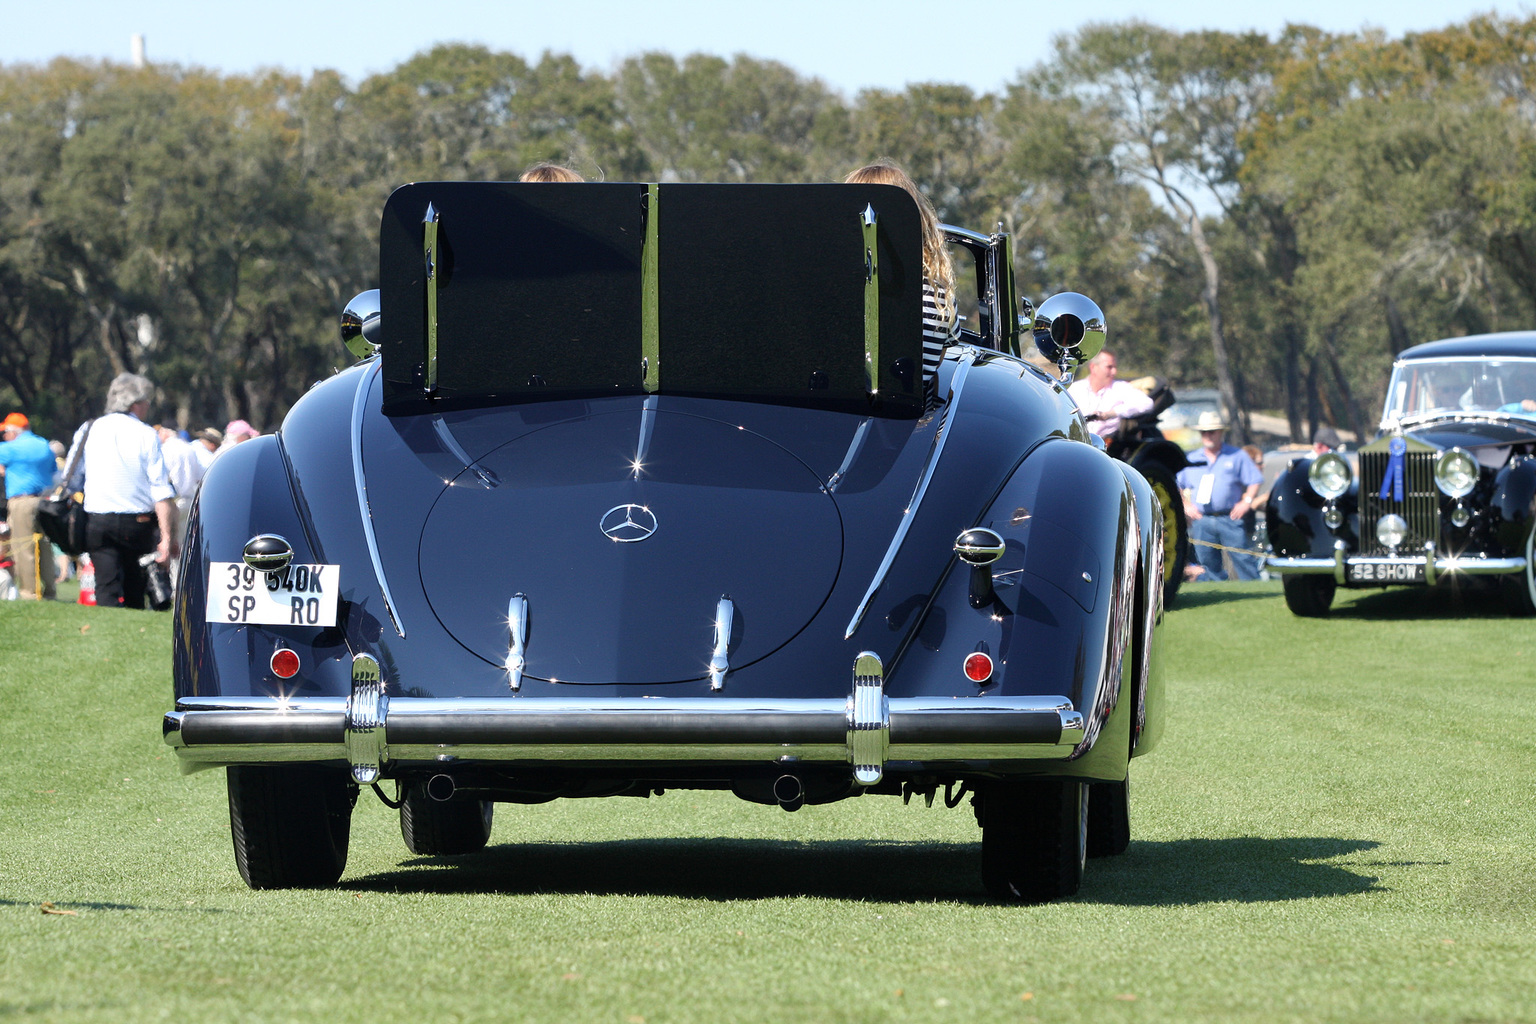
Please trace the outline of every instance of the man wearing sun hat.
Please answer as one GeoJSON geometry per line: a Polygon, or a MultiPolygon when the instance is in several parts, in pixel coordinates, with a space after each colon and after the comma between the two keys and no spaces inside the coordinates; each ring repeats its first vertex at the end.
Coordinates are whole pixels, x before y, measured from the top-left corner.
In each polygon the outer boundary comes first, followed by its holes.
{"type": "Polygon", "coordinates": [[[57,468],[57,462],[48,442],[31,431],[28,418],[20,412],[13,412],[6,416],[0,429],[0,467],[4,472],[8,519],[11,529],[10,544],[17,586],[21,599],[55,599],[54,561],[48,541],[37,536],[36,509],[42,495],[52,487],[57,468]]]}
{"type": "Polygon", "coordinates": [[[1244,553],[1247,546],[1244,517],[1252,508],[1263,477],[1253,459],[1240,449],[1224,443],[1226,423],[1219,413],[1208,411],[1200,414],[1195,426],[1201,437],[1202,448],[1188,455],[1189,466],[1178,474],[1178,484],[1182,492],[1192,545],[1191,554],[1206,572],[1202,578],[1213,580],[1227,580],[1223,564],[1223,548],[1230,557],[1235,577],[1241,580],[1258,579],[1258,565],[1254,556],[1244,553]]]}

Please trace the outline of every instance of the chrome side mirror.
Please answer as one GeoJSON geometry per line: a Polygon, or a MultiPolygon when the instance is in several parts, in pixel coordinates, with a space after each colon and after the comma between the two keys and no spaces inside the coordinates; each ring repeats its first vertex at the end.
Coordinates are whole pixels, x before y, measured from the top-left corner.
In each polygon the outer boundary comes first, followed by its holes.
{"type": "Polygon", "coordinates": [[[347,305],[340,318],[340,328],[341,340],[349,351],[358,359],[363,359],[377,352],[380,341],[381,320],[380,311],[380,294],[377,288],[358,293],[347,305]]]}
{"type": "Polygon", "coordinates": [[[1060,368],[1064,379],[1069,379],[1076,366],[1098,354],[1103,349],[1106,338],[1106,325],[1103,313],[1099,306],[1086,296],[1075,292],[1063,292],[1046,299],[1035,312],[1032,331],[1040,353],[1060,368]]]}

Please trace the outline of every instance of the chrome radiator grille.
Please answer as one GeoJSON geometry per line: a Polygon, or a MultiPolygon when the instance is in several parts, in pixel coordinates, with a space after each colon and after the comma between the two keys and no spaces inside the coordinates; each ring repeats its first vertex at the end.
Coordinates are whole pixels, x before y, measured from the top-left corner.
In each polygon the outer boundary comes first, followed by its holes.
{"type": "Polygon", "coordinates": [[[1421,552],[1426,541],[1439,541],[1439,498],[1433,475],[1436,453],[1432,451],[1410,451],[1405,454],[1404,477],[1404,501],[1394,501],[1390,493],[1385,501],[1379,496],[1389,459],[1387,451],[1361,452],[1359,459],[1360,480],[1359,503],[1360,554],[1381,557],[1390,553],[1377,539],[1376,526],[1381,516],[1392,513],[1402,516],[1408,524],[1408,534],[1398,551],[1399,555],[1421,552]]]}

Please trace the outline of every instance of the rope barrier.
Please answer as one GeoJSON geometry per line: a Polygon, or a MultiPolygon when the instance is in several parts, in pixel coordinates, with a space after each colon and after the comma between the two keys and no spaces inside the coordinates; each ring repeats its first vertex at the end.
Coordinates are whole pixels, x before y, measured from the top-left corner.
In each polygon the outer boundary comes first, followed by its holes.
{"type": "Polygon", "coordinates": [[[1269,553],[1259,550],[1247,549],[1227,546],[1218,543],[1194,538],[1190,538],[1188,542],[1229,552],[1251,555],[1262,559],[1269,557],[1269,553]]]}

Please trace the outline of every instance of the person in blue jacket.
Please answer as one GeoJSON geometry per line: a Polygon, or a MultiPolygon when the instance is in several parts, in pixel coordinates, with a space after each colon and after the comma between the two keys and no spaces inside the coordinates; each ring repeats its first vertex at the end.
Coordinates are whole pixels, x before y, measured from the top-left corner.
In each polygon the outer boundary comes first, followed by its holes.
{"type": "Polygon", "coordinates": [[[31,431],[28,418],[21,412],[12,412],[4,418],[0,444],[0,470],[4,473],[8,520],[11,528],[10,545],[19,597],[26,600],[55,599],[55,567],[50,542],[41,535],[36,526],[36,509],[43,495],[52,488],[57,469],[57,462],[48,442],[31,431]]]}

